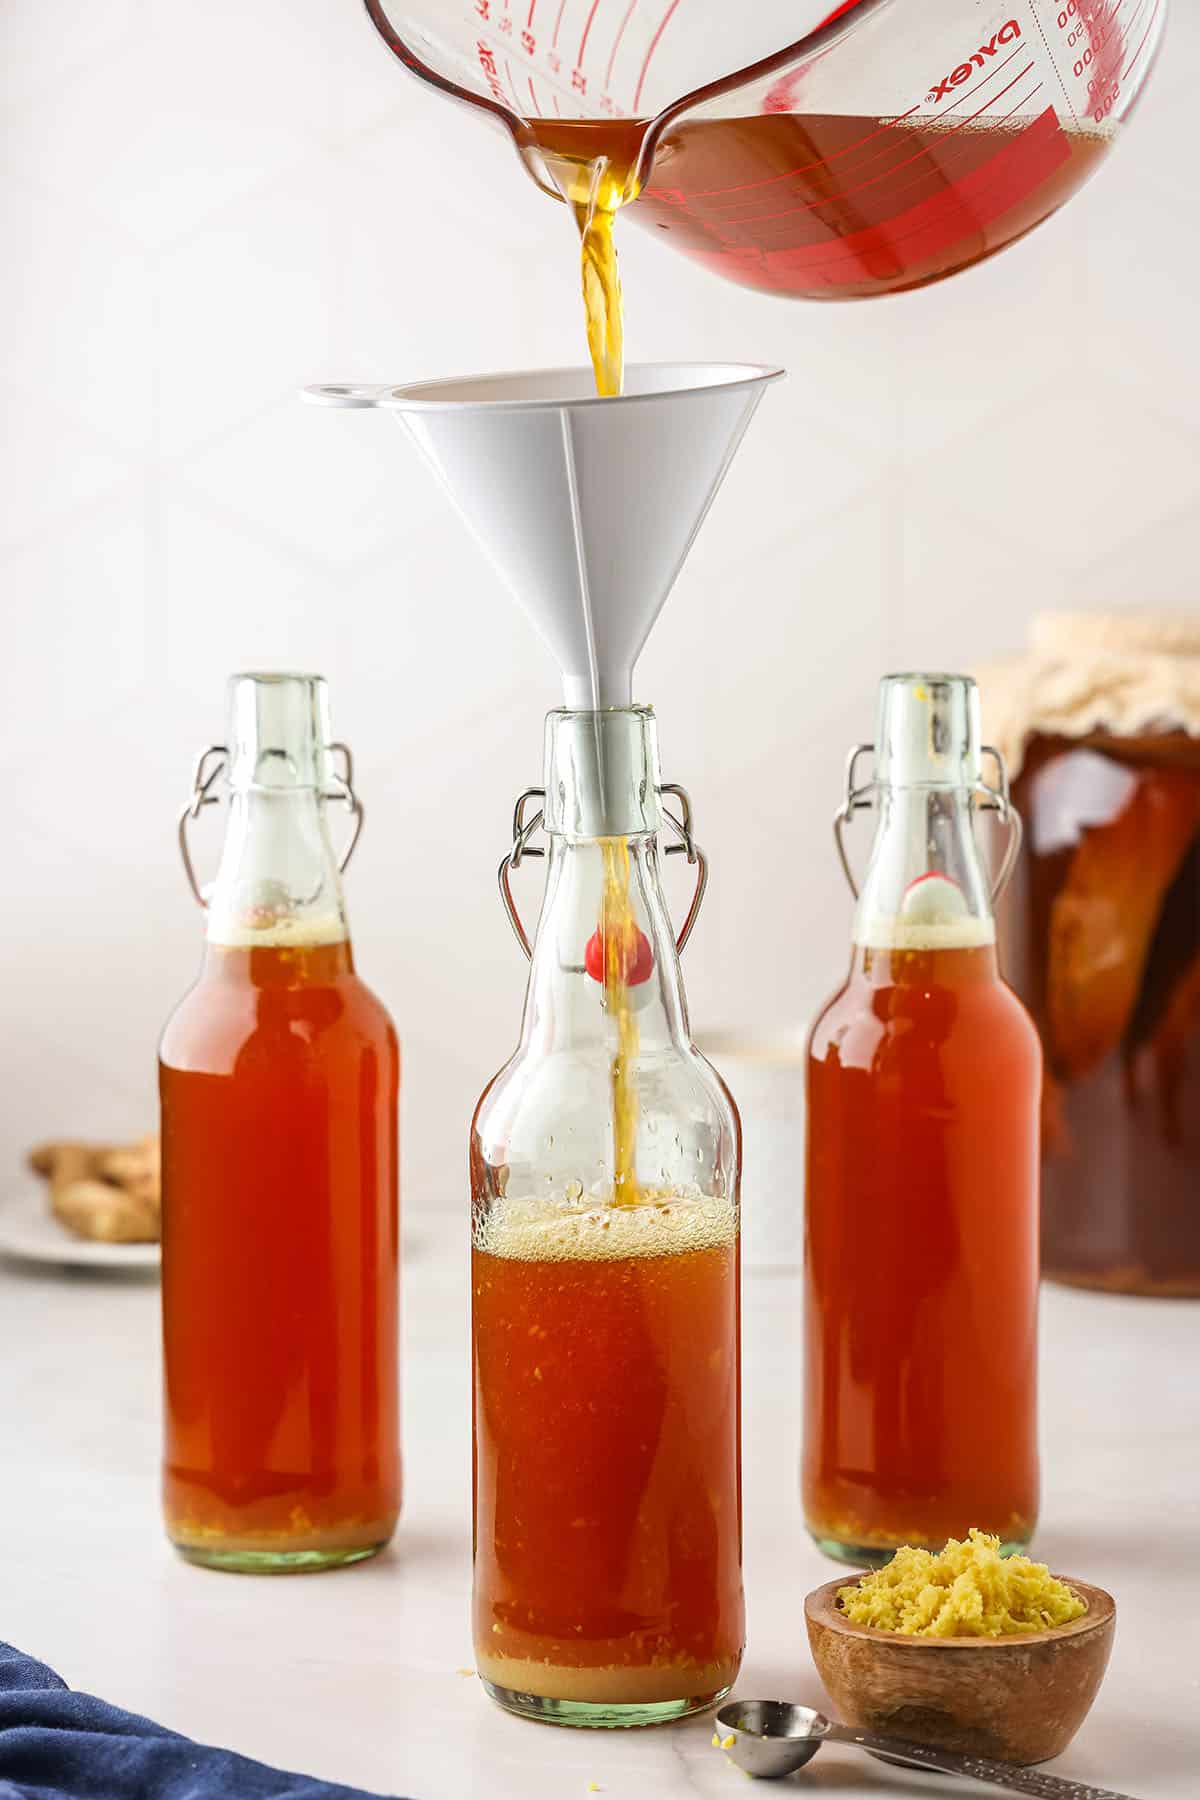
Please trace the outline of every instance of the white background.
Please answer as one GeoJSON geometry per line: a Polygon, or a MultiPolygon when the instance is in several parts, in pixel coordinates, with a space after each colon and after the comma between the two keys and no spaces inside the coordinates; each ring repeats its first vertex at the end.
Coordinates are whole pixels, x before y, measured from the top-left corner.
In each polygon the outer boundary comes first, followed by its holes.
{"type": "MultiPolygon", "coordinates": [[[[196,749],[221,735],[223,678],[236,667],[315,667],[330,678],[335,727],[356,749],[369,823],[348,890],[361,968],[393,1010],[406,1048],[405,1201],[408,1208],[461,1205],[472,1101],[515,1040],[525,973],[493,883],[515,791],[540,779],[541,715],[557,700],[553,666],[393,424],[377,414],[322,414],[296,399],[306,381],[400,379],[580,360],[573,227],[535,190],[500,137],[401,74],[352,0],[215,0],[203,7],[110,0],[66,7],[7,0],[0,12],[0,226],[7,264],[0,288],[0,578],[7,626],[0,672],[7,843],[1,969],[7,1045],[0,1157],[13,1180],[24,1146],[45,1133],[136,1133],[154,1123],[154,1040],[196,966],[202,925],[183,884],[172,833],[196,749]]],[[[641,667],[638,696],[657,704],[668,778],[688,783],[715,867],[711,898],[686,960],[695,1027],[799,1025],[843,969],[849,912],[827,831],[848,743],[871,734],[874,682],[888,666],[961,665],[1021,644],[1030,615],[1049,606],[1194,605],[1200,476],[1195,70],[1200,24],[1193,0],[1177,0],[1167,53],[1127,141],[1090,191],[1026,245],[937,291],[875,305],[821,309],[722,286],[628,225],[622,234],[630,356],[780,360],[792,379],[769,393],[641,667]]]]}

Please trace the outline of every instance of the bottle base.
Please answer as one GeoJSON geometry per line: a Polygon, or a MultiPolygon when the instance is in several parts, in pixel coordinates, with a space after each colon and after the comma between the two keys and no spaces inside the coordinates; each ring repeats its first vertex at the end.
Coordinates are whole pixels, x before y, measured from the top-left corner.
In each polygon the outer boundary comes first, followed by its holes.
{"type": "Polygon", "coordinates": [[[270,1550],[237,1548],[225,1549],[175,1543],[174,1548],[183,1559],[197,1566],[232,1573],[262,1575],[280,1575],[314,1573],[351,1565],[371,1558],[385,1548],[389,1538],[374,1543],[336,1548],[293,1550],[270,1550]]]}
{"type": "MultiPolygon", "coordinates": [[[[809,1534],[817,1548],[832,1559],[859,1569],[880,1569],[891,1561],[900,1545],[874,1546],[848,1542],[824,1535],[810,1528],[809,1534]]],[[[1003,1558],[1021,1553],[1028,1549],[1029,1537],[1001,1541],[999,1553],[1003,1558]]],[[[926,1543],[919,1539],[908,1540],[914,1547],[928,1549],[936,1553],[944,1549],[944,1540],[937,1543],[926,1543]]]]}
{"type": "Polygon", "coordinates": [[[732,1689],[727,1686],[709,1694],[680,1699],[639,1702],[587,1701],[544,1697],[505,1688],[481,1676],[483,1688],[493,1701],[512,1714],[542,1723],[588,1729],[625,1729],[649,1727],[673,1723],[711,1709],[725,1699],[732,1689]]]}

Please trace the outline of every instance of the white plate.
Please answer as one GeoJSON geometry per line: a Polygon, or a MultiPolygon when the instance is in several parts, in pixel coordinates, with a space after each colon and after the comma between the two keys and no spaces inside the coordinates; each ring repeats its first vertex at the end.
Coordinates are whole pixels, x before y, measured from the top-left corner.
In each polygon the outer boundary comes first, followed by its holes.
{"type": "Polygon", "coordinates": [[[50,1211],[47,1191],[30,1191],[17,1194],[0,1204],[0,1254],[43,1265],[115,1269],[155,1269],[160,1261],[160,1246],[156,1243],[106,1243],[77,1238],[57,1222],[50,1211]]]}

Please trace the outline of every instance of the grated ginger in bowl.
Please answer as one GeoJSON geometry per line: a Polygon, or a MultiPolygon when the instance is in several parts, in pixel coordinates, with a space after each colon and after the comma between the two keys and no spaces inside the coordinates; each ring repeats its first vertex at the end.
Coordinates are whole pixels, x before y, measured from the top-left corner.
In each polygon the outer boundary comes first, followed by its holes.
{"type": "Polygon", "coordinates": [[[944,1637],[1002,1637],[1047,1630],[1070,1623],[1087,1613],[1086,1603],[1044,1566],[1022,1555],[1001,1558],[998,1538],[971,1528],[966,1541],[950,1540],[940,1554],[910,1547],[901,1548],[885,1567],[838,1591],[838,1606],[849,1622],[907,1636],[944,1637]]]}

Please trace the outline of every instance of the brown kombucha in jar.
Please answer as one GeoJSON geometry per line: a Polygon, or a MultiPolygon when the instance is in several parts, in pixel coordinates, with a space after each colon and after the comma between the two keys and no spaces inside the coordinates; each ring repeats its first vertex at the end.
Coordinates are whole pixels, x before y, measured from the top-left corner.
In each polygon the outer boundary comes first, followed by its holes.
{"type": "Polygon", "coordinates": [[[1200,1296],[1200,618],[1135,616],[1050,617],[1037,622],[1031,656],[983,677],[987,723],[1021,770],[1014,790],[1028,826],[1026,853],[1003,925],[1019,987],[1037,1021],[1047,1058],[1042,1127],[1042,1267],[1049,1279],[1078,1286],[1145,1295],[1200,1296]]]}

